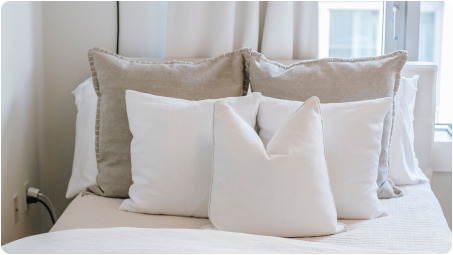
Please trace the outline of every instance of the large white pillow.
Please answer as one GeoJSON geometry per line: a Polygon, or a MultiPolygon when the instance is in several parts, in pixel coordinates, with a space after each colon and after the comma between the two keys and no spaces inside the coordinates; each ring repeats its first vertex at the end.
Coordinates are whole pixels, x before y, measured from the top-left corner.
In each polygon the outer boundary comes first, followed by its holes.
{"type": "Polygon", "coordinates": [[[323,130],[318,97],[312,97],[301,106],[283,123],[265,148],[261,140],[253,128],[238,115],[230,106],[219,102],[215,102],[214,125],[214,148],[213,171],[209,209],[209,218],[218,230],[270,236],[289,237],[317,236],[333,234],[346,230],[345,226],[337,223],[337,218],[334,199],[330,189],[328,173],[324,150],[323,137],[323,130]]]}
{"type": "Polygon", "coordinates": [[[72,92],[76,99],[77,112],[76,129],[76,138],[72,174],[67,188],[66,198],[70,198],[76,195],[88,187],[96,184],[96,177],[98,172],[95,151],[95,131],[97,98],[91,77],[82,83],[72,92]]]}
{"type": "Polygon", "coordinates": [[[391,143],[391,160],[389,178],[397,185],[401,185],[416,184],[420,182],[429,182],[428,178],[423,173],[419,167],[418,160],[416,157],[414,147],[414,129],[413,125],[415,101],[419,76],[417,75],[412,78],[401,77],[401,79],[398,91],[395,97],[395,119],[393,133],[391,143]]]}
{"type": "MultiPolygon", "coordinates": [[[[391,97],[379,99],[344,103],[321,104],[322,115],[324,130],[324,141],[331,185],[335,200],[338,218],[347,219],[371,219],[388,214],[381,210],[381,205],[376,192],[378,188],[376,183],[381,145],[384,118],[392,101],[391,97]]],[[[268,144],[278,129],[290,115],[294,113],[304,102],[278,99],[262,96],[257,121],[260,129],[259,134],[265,146],[269,146],[268,144]]]]}
{"type": "Polygon", "coordinates": [[[208,217],[208,201],[211,176],[213,147],[212,130],[214,103],[220,100],[232,106],[251,127],[255,126],[261,93],[254,93],[248,96],[194,101],[158,96],[127,90],[126,95],[126,102],[129,125],[133,138],[131,145],[132,178],[133,183],[129,190],[130,199],[126,199],[118,209],[132,212],[199,217],[208,217]]]}

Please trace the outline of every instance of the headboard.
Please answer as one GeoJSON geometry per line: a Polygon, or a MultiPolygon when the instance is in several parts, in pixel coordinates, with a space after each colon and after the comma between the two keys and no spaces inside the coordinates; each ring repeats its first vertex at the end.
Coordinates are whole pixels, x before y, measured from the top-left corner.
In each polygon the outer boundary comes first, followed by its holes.
{"type": "Polygon", "coordinates": [[[403,70],[402,75],[405,77],[412,77],[415,75],[419,75],[418,88],[414,112],[414,137],[415,135],[414,146],[416,155],[419,161],[419,165],[427,177],[431,180],[432,176],[432,151],[434,138],[435,118],[436,96],[437,66],[433,63],[423,62],[407,62],[403,70]]]}
{"type": "MultiPolygon", "coordinates": [[[[434,63],[424,62],[408,61],[403,69],[402,76],[410,78],[415,75],[419,75],[418,88],[414,112],[414,137],[415,135],[414,146],[415,152],[419,162],[420,167],[427,177],[431,180],[432,176],[432,152],[434,136],[435,120],[436,91],[437,67],[434,63]]],[[[173,58],[169,59],[139,59],[146,61],[160,62],[174,60],[194,62],[203,60],[205,58],[181,58],[177,59],[173,58]]],[[[299,60],[277,60],[271,59],[285,65],[289,65],[301,61],[299,60]]]]}

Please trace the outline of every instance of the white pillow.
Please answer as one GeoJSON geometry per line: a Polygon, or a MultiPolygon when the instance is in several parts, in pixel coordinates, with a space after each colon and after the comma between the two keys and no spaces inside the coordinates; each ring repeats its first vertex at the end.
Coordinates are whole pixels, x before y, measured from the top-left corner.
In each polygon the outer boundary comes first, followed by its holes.
{"type": "Polygon", "coordinates": [[[209,219],[218,230],[270,236],[291,237],[319,236],[333,234],[346,230],[345,226],[337,223],[337,218],[334,199],[329,184],[329,178],[324,150],[322,123],[318,97],[312,97],[284,122],[269,142],[266,149],[253,128],[247,123],[229,106],[219,102],[215,102],[214,125],[214,148],[213,171],[209,209],[209,219]]]}
{"type": "Polygon", "coordinates": [[[76,99],[77,112],[76,129],[76,138],[72,174],[69,183],[66,195],[68,199],[76,195],[88,187],[96,184],[96,177],[98,172],[95,151],[95,133],[96,111],[98,97],[97,97],[91,77],[82,83],[72,92],[76,99]]]}
{"type": "MultiPolygon", "coordinates": [[[[333,194],[335,199],[338,218],[347,219],[371,219],[388,214],[381,210],[381,205],[376,192],[378,188],[376,183],[380,152],[384,118],[392,101],[391,97],[379,99],[344,103],[321,104],[322,116],[324,127],[324,140],[327,161],[333,194]]],[[[272,98],[262,96],[257,120],[260,130],[259,134],[265,147],[283,122],[300,107],[303,103],[299,101],[292,101],[272,98]]]]}
{"type": "Polygon", "coordinates": [[[127,90],[126,95],[126,104],[130,129],[133,135],[131,146],[132,177],[133,183],[129,190],[130,199],[126,199],[118,209],[133,212],[200,217],[208,217],[208,201],[211,176],[213,147],[212,130],[214,103],[220,100],[232,106],[251,127],[255,126],[261,93],[254,93],[250,96],[194,101],[158,96],[127,90]]]}
{"type": "Polygon", "coordinates": [[[389,177],[396,185],[401,185],[416,184],[420,182],[429,182],[428,178],[423,173],[418,164],[414,149],[414,130],[413,126],[415,102],[417,89],[418,75],[411,78],[402,77],[398,91],[395,97],[395,119],[393,133],[391,143],[391,161],[389,177]]]}

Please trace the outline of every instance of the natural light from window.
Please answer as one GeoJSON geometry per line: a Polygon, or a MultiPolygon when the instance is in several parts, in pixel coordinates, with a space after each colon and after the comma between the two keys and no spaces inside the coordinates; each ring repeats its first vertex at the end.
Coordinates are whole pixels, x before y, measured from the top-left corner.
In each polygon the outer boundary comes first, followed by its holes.
{"type": "Polygon", "coordinates": [[[436,123],[452,123],[452,85],[453,81],[451,72],[453,68],[452,61],[452,48],[453,44],[452,39],[452,13],[451,6],[440,1],[422,1],[420,8],[420,20],[419,43],[419,61],[434,62],[438,67],[438,74],[436,102],[436,123]]]}
{"type": "MultiPolygon", "coordinates": [[[[384,32],[383,27],[384,7],[387,2],[380,1],[366,2],[345,2],[319,2],[319,57],[324,58],[328,57],[355,58],[375,56],[383,54],[383,42],[384,32]]],[[[453,79],[451,73],[453,68],[452,59],[452,6],[446,2],[436,1],[422,1],[420,7],[419,46],[418,61],[434,62],[438,67],[438,72],[436,102],[436,123],[452,123],[452,97],[453,79]]],[[[411,42],[405,41],[406,48],[411,42]]],[[[389,37],[394,36],[388,33],[389,37]]]]}
{"type": "Polygon", "coordinates": [[[383,1],[377,1],[375,2],[319,2],[319,21],[320,19],[319,39],[320,43],[319,48],[319,57],[357,58],[381,55],[382,49],[382,35],[383,1]]]}

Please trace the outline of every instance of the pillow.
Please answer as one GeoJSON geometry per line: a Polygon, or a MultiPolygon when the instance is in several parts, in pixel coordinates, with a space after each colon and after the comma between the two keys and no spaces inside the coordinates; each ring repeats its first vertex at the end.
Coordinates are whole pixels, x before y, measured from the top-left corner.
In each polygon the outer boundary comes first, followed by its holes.
{"type": "MultiPolygon", "coordinates": [[[[339,103],[374,99],[394,96],[398,88],[401,70],[407,59],[407,51],[398,51],[393,53],[373,58],[347,59],[334,58],[304,61],[287,66],[279,63],[267,60],[262,54],[255,52],[251,53],[249,70],[250,74],[251,89],[255,92],[261,92],[263,96],[267,96],[282,99],[302,101],[317,95],[322,103],[339,103]]],[[[381,152],[379,161],[377,182],[378,186],[378,194],[380,198],[390,198],[397,195],[392,190],[400,191],[386,179],[389,173],[390,157],[389,151],[393,119],[393,105],[385,117],[382,137],[381,152]]]]}
{"type": "Polygon", "coordinates": [[[423,173],[418,164],[414,149],[414,128],[413,126],[415,102],[417,89],[418,75],[411,78],[402,77],[399,89],[395,97],[395,121],[391,145],[391,166],[389,176],[396,185],[401,185],[416,184],[420,182],[429,182],[428,178],[423,173]]]}
{"type": "Polygon", "coordinates": [[[97,96],[94,90],[92,79],[90,78],[78,86],[77,89],[72,92],[76,99],[77,112],[76,129],[76,136],[72,174],[68,185],[68,189],[66,195],[68,199],[76,195],[88,187],[96,184],[97,168],[95,149],[95,131],[96,114],[97,96]]]}
{"type": "Polygon", "coordinates": [[[214,102],[220,100],[232,106],[251,127],[255,126],[257,112],[259,105],[260,93],[254,93],[249,96],[209,100],[193,101],[158,96],[127,90],[126,94],[127,114],[133,138],[131,146],[132,174],[133,183],[129,191],[130,199],[126,199],[118,209],[132,212],[200,217],[208,218],[208,200],[211,177],[213,145],[212,136],[212,129],[214,102]]]}
{"type": "Polygon", "coordinates": [[[98,96],[96,132],[96,150],[98,170],[97,184],[89,189],[102,196],[128,198],[128,189],[132,183],[131,174],[130,146],[132,139],[132,135],[129,129],[126,112],[125,91],[129,89],[156,95],[192,100],[213,99],[245,95],[248,88],[248,79],[245,75],[245,62],[243,52],[250,52],[247,48],[224,54],[218,57],[196,63],[175,61],[160,63],[154,63],[142,61],[133,61],[105,50],[93,47],[88,53],[88,57],[91,69],[94,86],[98,96]]]}
{"type": "MultiPolygon", "coordinates": [[[[332,190],[335,200],[338,218],[347,219],[371,219],[388,214],[381,210],[381,204],[376,193],[378,187],[376,182],[384,118],[392,101],[391,97],[357,102],[321,104],[324,133],[324,143],[332,190]]],[[[257,121],[260,128],[259,134],[265,148],[270,146],[270,142],[288,117],[292,115],[304,102],[276,99],[262,96],[260,103],[257,121]]]]}
{"type": "Polygon", "coordinates": [[[333,234],[346,230],[345,226],[337,223],[337,218],[334,200],[329,184],[329,178],[323,144],[323,129],[318,98],[313,97],[295,111],[281,126],[265,148],[255,130],[245,121],[229,106],[219,102],[215,103],[213,135],[214,145],[213,172],[209,208],[209,219],[218,230],[282,237],[296,237],[317,236],[333,234]]]}

